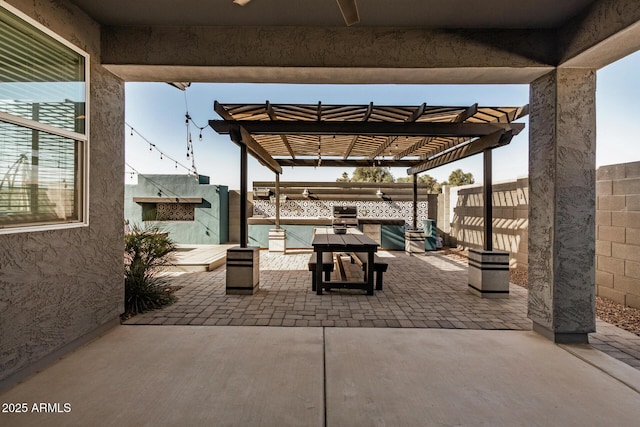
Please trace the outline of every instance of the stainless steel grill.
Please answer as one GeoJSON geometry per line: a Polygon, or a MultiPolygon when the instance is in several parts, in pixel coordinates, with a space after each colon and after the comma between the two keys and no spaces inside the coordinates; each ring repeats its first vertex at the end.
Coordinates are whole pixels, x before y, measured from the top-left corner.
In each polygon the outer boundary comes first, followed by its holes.
{"type": "Polygon", "coordinates": [[[333,206],[333,216],[332,225],[334,230],[337,234],[344,233],[348,227],[358,227],[357,210],[357,206],[333,206]]]}

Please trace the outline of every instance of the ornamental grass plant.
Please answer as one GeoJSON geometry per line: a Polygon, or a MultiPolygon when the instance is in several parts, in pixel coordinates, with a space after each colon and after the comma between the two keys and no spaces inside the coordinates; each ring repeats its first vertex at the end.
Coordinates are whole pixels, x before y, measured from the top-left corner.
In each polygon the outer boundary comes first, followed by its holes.
{"type": "Polygon", "coordinates": [[[171,265],[173,259],[172,255],[176,247],[174,242],[169,238],[168,233],[164,232],[157,226],[151,226],[141,227],[134,224],[125,235],[125,314],[132,315],[165,306],[174,302],[175,298],[167,285],[158,274],[159,270],[165,266],[171,265]]]}

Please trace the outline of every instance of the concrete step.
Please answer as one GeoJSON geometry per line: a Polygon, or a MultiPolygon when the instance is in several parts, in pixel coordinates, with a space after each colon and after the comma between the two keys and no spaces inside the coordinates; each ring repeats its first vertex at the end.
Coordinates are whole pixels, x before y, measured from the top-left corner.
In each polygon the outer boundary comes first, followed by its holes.
{"type": "Polygon", "coordinates": [[[236,245],[231,244],[227,245],[178,245],[175,255],[175,259],[173,265],[165,267],[162,271],[173,272],[202,272],[211,271],[221,266],[225,265],[227,249],[236,245]]]}

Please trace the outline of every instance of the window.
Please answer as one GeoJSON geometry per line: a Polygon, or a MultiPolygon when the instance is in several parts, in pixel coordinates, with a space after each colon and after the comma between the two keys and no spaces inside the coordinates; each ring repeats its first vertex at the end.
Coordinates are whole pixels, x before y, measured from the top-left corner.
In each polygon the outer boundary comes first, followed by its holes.
{"type": "Polygon", "coordinates": [[[0,0],[0,233],[86,225],[88,221],[87,201],[88,149],[87,116],[88,112],[88,55],[23,15],[0,0]]]}

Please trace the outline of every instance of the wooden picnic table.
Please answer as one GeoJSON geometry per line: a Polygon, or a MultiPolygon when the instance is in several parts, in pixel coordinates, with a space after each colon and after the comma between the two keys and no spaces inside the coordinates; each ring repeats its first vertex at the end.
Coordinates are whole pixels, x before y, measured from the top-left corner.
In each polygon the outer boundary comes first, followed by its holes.
{"type": "Polygon", "coordinates": [[[346,234],[336,234],[332,228],[316,228],[312,242],[313,249],[316,254],[316,267],[315,271],[316,283],[316,294],[321,295],[324,289],[329,290],[333,288],[362,289],[366,290],[368,295],[374,295],[374,254],[377,250],[379,244],[356,228],[347,228],[346,234]],[[324,281],[322,271],[322,255],[326,252],[347,252],[345,253],[356,252],[367,253],[366,280],[362,282],[352,281],[324,281]]]}

